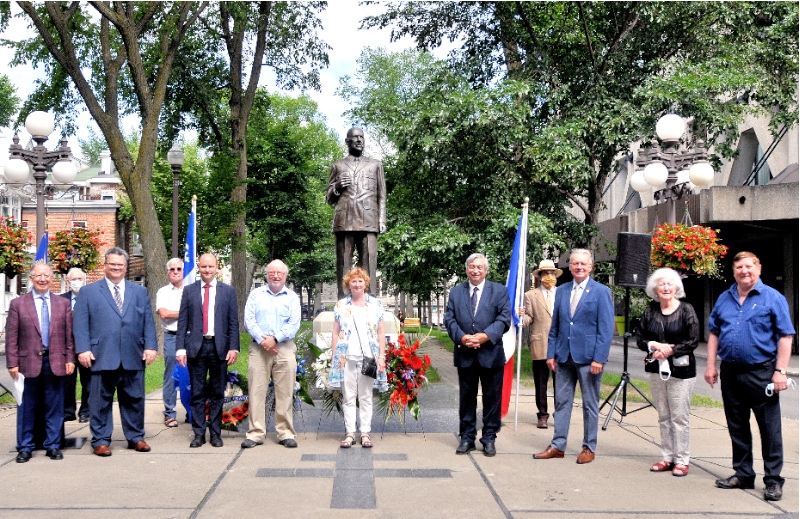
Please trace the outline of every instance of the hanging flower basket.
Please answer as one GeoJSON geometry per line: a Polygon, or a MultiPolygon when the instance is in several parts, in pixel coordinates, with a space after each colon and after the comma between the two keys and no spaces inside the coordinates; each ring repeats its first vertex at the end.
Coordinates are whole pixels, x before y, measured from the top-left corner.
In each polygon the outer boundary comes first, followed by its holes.
{"type": "Polygon", "coordinates": [[[85,272],[91,272],[99,267],[100,258],[99,249],[105,243],[100,240],[101,231],[93,231],[83,228],[75,228],[68,230],[57,231],[48,244],[50,261],[55,271],[65,276],[72,267],[80,268],[85,272]]]}
{"type": "Polygon", "coordinates": [[[717,235],[719,231],[700,225],[689,226],[682,224],[665,224],[657,225],[652,238],[651,261],[653,268],[669,267],[685,275],[692,275],[707,276],[711,278],[721,279],[719,260],[727,254],[728,248],[720,243],[717,235]]]}
{"type": "Polygon", "coordinates": [[[0,269],[7,277],[12,278],[18,274],[23,273],[29,268],[31,259],[28,250],[29,244],[31,240],[31,236],[22,225],[9,218],[0,217],[0,269]]]}

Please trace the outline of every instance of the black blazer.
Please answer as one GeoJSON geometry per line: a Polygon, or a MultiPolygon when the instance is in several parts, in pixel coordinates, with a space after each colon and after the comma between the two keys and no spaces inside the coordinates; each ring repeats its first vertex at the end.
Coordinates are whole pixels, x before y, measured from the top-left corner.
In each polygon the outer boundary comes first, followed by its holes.
{"type": "Polygon", "coordinates": [[[506,363],[502,340],[503,334],[509,329],[512,319],[510,303],[507,290],[504,285],[486,280],[475,316],[471,316],[470,285],[468,281],[451,289],[444,321],[451,339],[454,343],[454,366],[459,367],[471,367],[476,360],[480,367],[493,368],[503,367],[506,363]],[[478,349],[466,348],[459,345],[463,335],[472,335],[481,332],[486,333],[490,339],[478,349]]]}
{"type": "MultiPolygon", "coordinates": [[[[202,345],[203,335],[202,300],[201,290],[202,280],[197,281],[184,287],[177,325],[176,350],[186,349],[188,358],[195,358],[199,353],[202,345]]],[[[228,350],[240,351],[239,327],[236,294],[232,286],[217,281],[216,286],[215,313],[214,323],[215,331],[214,339],[217,353],[220,360],[225,360],[228,350]]]]}

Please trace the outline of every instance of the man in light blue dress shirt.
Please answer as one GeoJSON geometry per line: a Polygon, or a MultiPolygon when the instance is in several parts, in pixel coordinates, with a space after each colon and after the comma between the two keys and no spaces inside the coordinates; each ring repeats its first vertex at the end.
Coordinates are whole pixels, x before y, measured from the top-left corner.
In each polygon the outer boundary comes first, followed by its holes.
{"type": "Polygon", "coordinates": [[[249,353],[248,383],[250,396],[250,426],[245,439],[241,444],[242,448],[251,448],[262,444],[266,435],[266,414],[265,410],[266,396],[271,377],[274,385],[275,397],[275,417],[278,442],[288,448],[297,447],[296,434],[293,424],[293,395],[297,370],[295,336],[299,328],[301,317],[301,307],[299,297],[294,291],[287,289],[285,285],[289,269],[281,260],[275,260],[267,265],[268,284],[252,291],[247,300],[245,310],[245,327],[253,339],[249,353]]]}

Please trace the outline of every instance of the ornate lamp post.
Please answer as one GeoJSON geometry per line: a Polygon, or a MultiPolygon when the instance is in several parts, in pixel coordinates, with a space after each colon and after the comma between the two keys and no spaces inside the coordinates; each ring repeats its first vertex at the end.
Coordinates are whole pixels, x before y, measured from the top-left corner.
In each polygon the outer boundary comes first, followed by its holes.
{"type": "Polygon", "coordinates": [[[180,181],[180,175],[185,156],[183,150],[177,147],[177,144],[173,144],[172,148],[167,152],[167,159],[172,169],[173,175],[173,191],[172,214],[172,258],[183,257],[179,255],[178,220],[178,205],[180,181]]]}
{"type": "Polygon", "coordinates": [[[686,123],[679,115],[667,114],[660,118],[656,126],[656,132],[664,147],[655,140],[651,142],[649,147],[642,148],[636,161],[637,170],[630,179],[632,188],[641,193],[657,188],[654,194],[655,201],[666,200],[669,205],[668,218],[670,224],[676,224],[676,201],[693,191],[695,186],[702,188],[709,186],[713,180],[714,171],[708,160],[708,154],[703,141],[698,139],[693,149],[679,149],[680,140],[686,129],[686,123]]]}
{"type": "Polygon", "coordinates": [[[47,151],[44,145],[54,129],[54,118],[50,113],[35,111],[28,115],[25,121],[25,127],[32,137],[36,144],[32,150],[26,150],[19,143],[19,137],[15,134],[12,145],[9,147],[10,157],[3,170],[9,187],[28,183],[31,175],[30,170],[33,169],[33,178],[35,182],[36,216],[36,243],[38,244],[45,231],[44,196],[51,193],[55,191],[54,185],[46,186],[47,170],[51,169],[52,176],[55,183],[62,185],[69,185],[73,183],[77,174],[77,169],[71,160],[71,151],[67,144],[66,138],[62,137],[59,143],[59,147],[52,151],[47,151]]]}

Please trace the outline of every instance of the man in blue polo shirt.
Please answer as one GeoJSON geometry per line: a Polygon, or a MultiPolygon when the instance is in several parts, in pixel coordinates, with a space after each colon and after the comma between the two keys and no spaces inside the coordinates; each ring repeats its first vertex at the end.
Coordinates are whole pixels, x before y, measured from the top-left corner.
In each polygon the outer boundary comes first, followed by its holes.
{"type": "Polygon", "coordinates": [[[761,268],[759,259],[751,252],[742,251],[733,258],[733,272],[736,283],[719,297],[709,318],[708,361],[704,379],[712,386],[720,379],[725,413],[732,444],[732,464],[736,474],[716,480],[717,487],[727,489],[735,488],[754,489],[755,473],[753,469],[752,438],[750,426],[750,414],[752,409],[759,427],[764,463],[764,499],[770,501],[781,500],[784,480],[780,475],[783,464],[783,451],[779,392],[787,388],[786,368],[790,358],[794,331],[786,300],[783,295],[760,280],[761,268]],[[718,353],[721,360],[720,373],[716,372],[716,360],[718,353]],[[772,392],[767,390],[768,384],[773,384],[772,392]]]}

